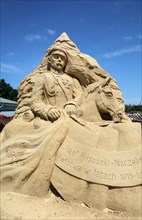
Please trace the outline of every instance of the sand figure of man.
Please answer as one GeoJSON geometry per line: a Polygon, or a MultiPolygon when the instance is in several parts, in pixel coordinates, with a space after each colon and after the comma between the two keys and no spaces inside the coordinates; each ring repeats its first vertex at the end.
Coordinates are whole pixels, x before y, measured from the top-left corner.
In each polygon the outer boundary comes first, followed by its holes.
{"type": "Polygon", "coordinates": [[[60,117],[62,111],[66,111],[68,115],[76,114],[77,109],[76,108],[76,102],[77,100],[80,96],[82,92],[82,89],[77,79],[71,77],[65,73],[64,74],[64,69],[67,63],[67,56],[65,52],[61,50],[57,49],[58,50],[52,50],[48,55],[48,63],[47,72],[45,72],[41,75],[40,79],[37,80],[33,89],[33,93],[31,101],[31,108],[35,115],[39,116],[40,117],[45,120],[55,121],[56,120],[60,117]]]}

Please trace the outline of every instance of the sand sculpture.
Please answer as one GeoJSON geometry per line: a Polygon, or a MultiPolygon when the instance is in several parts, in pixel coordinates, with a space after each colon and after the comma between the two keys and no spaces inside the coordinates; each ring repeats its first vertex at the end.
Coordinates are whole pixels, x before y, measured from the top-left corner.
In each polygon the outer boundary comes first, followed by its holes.
{"type": "Polygon", "coordinates": [[[125,211],[136,214],[140,214],[141,195],[140,191],[141,187],[141,127],[139,123],[132,123],[125,113],[125,109],[122,94],[116,82],[108,73],[103,70],[94,58],[80,52],[76,45],[75,45],[64,32],[53,44],[47,51],[40,65],[20,83],[18,97],[18,105],[14,119],[5,127],[1,135],[2,142],[1,151],[1,187],[3,191],[9,190],[39,197],[46,196],[50,190],[56,191],[64,200],[71,202],[83,203],[90,207],[94,207],[100,209],[109,208],[114,210],[125,211]]]}

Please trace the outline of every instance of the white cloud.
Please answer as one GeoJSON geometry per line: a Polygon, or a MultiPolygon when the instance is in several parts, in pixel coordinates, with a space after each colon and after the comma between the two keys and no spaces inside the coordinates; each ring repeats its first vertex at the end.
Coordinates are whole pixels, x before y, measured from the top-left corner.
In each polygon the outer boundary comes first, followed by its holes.
{"type": "Polygon", "coordinates": [[[16,55],[12,52],[10,52],[5,56],[12,57],[16,55]]]}
{"type": "Polygon", "coordinates": [[[57,32],[55,30],[51,29],[47,29],[47,30],[50,35],[53,35],[57,32]]]}
{"type": "Polygon", "coordinates": [[[138,35],[137,37],[138,39],[142,39],[142,35],[138,35]]]}
{"type": "Polygon", "coordinates": [[[124,40],[129,41],[136,39],[140,39],[141,40],[142,39],[142,35],[140,34],[136,36],[127,36],[123,37],[124,40]]]}
{"type": "Polygon", "coordinates": [[[48,33],[48,34],[52,36],[55,35],[56,31],[52,29],[45,29],[44,32],[43,30],[41,34],[29,34],[25,35],[25,41],[29,42],[38,41],[45,40],[46,41],[48,39],[46,35],[47,35],[47,31],[48,33]]]}
{"type": "Polygon", "coordinates": [[[42,40],[43,37],[39,34],[28,34],[25,36],[25,40],[29,42],[36,40],[42,40]]]}
{"type": "Polygon", "coordinates": [[[125,39],[123,40],[130,41],[134,38],[131,36],[127,36],[123,38],[125,39]]]}
{"type": "Polygon", "coordinates": [[[6,63],[1,63],[0,66],[1,72],[8,73],[20,73],[23,71],[21,69],[13,65],[5,64],[6,63]]]}
{"type": "Polygon", "coordinates": [[[25,40],[28,42],[36,41],[47,40],[47,36],[44,34],[28,34],[25,36],[25,40]]]}
{"type": "Polygon", "coordinates": [[[128,54],[141,51],[142,49],[142,45],[137,45],[130,47],[118,50],[114,52],[104,54],[103,57],[108,58],[119,56],[123,55],[124,54],[128,54]]]}

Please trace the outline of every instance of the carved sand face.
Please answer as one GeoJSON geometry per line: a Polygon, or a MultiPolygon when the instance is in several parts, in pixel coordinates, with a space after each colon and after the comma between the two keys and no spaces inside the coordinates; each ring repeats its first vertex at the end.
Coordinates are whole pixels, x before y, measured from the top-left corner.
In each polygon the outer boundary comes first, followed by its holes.
{"type": "Polygon", "coordinates": [[[118,98],[117,92],[115,95],[115,91],[110,88],[109,86],[105,86],[105,87],[100,88],[99,94],[96,99],[96,103],[99,109],[103,112],[108,112],[112,117],[113,121],[118,122],[120,122],[122,117],[122,113],[124,112],[124,105],[122,97],[121,98],[120,94],[118,98]]]}
{"type": "Polygon", "coordinates": [[[59,71],[63,70],[66,65],[67,61],[67,58],[64,52],[57,50],[53,52],[52,52],[48,58],[48,60],[50,67],[52,67],[54,69],[59,71]]]}

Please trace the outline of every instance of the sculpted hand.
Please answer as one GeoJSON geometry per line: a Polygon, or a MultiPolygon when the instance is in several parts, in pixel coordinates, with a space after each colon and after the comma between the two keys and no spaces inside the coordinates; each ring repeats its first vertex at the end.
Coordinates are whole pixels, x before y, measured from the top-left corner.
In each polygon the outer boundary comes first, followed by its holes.
{"type": "Polygon", "coordinates": [[[69,116],[76,113],[76,107],[73,105],[66,105],[65,108],[65,110],[69,116]]]}
{"type": "Polygon", "coordinates": [[[61,115],[61,113],[59,109],[57,108],[51,108],[48,112],[48,116],[49,120],[54,121],[58,119],[61,115]]]}

